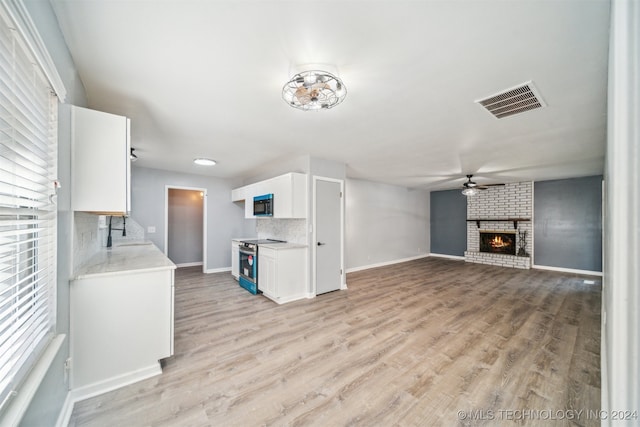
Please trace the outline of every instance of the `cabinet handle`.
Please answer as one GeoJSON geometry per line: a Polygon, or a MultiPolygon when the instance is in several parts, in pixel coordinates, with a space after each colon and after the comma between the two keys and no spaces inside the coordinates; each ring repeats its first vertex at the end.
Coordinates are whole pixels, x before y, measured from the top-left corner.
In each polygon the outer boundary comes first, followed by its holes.
{"type": "Polygon", "coordinates": [[[322,246],[326,244],[327,243],[317,242],[317,246],[322,246]]]}

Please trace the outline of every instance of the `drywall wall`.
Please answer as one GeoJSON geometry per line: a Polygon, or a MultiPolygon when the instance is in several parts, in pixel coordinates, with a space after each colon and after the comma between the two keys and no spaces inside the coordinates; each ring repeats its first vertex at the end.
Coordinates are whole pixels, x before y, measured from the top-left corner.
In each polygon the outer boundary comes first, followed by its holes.
{"type": "Polygon", "coordinates": [[[132,204],[131,217],[147,231],[145,237],[150,240],[163,251],[165,250],[165,209],[166,186],[173,187],[206,188],[207,223],[207,256],[205,262],[205,270],[212,271],[231,268],[231,239],[255,235],[255,220],[244,220],[244,205],[231,202],[231,189],[241,186],[237,181],[221,179],[202,175],[187,174],[133,166],[132,171],[132,204]],[[149,227],[155,227],[155,232],[149,233],[149,227]]]}
{"type": "Polygon", "coordinates": [[[59,104],[58,115],[58,176],[62,186],[58,191],[57,262],[57,289],[56,326],[58,334],[66,334],[67,338],[61,347],[24,416],[21,425],[28,426],[55,425],[64,404],[68,390],[68,385],[64,373],[64,364],[69,355],[69,282],[72,272],[72,232],[73,214],[71,210],[71,112],[69,104],[87,106],[85,91],[58,25],[57,20],[49,2],[37,0],[25,0],[24,3],[55,65],[67,91],[67,98],[64,104],[59,104]]]}
{"type": "Polygon", "coordinates": [[[345,232],[346,248],[346,265],[347,271],[426,255],[430,252],[429,231],[429,192],[356,179],[347,179],[345,188],[346,198],[346,228],[345,232]]]}
{"type": "Polygon", "coordinates": [[[461,190],[455,190],[435,191],[430,193],[430,231],[431,253],[436,254],[464,257],[464,253],[467,249],[467,198],[461,194],[461,190]]]}
{"type": "Polygon", "coordinates": [[[598,272],[602,271],[602,176],[593,176],[580,178],[534,182],[534,264],[538,266],[546,266],[598,272]]]}

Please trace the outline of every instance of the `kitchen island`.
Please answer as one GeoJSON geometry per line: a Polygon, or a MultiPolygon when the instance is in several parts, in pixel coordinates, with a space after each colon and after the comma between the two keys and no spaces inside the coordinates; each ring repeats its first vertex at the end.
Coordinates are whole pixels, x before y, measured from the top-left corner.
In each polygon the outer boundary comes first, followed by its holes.
{"type": "Polygon", "coordinates": [[[174,271],[176,267],[156,246],[149,242],[128,242],[124,241],[109,249],[103,248],[76,271],[70,287],[70,335],[71,365],[70,388],[74,400],[84,399],[162,373],[159,360],[173,355],[174,287],[174,271]]]}

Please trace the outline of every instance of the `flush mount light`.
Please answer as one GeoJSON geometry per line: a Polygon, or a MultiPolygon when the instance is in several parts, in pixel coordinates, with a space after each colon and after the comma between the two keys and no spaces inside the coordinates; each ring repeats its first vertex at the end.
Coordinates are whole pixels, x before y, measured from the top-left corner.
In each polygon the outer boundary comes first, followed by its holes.
{"type": "Polygon", "coordinates": [[[203,166],[212,166],[216,164],[216,161],[210,159],[204,158],[197,158],[192,161],[195,163],[195,164],[203,166]]]}
{"type": "Polygon", "coordinates": [[[295,108],[307,111],[311,110],[315,111],[332,108],[342,102],[346,96],[347,91],[345,86],[340,79],[330,72],[318,70],[311,70],[297,73],[283,86],[282,96],[285,102],[295,108]]]}

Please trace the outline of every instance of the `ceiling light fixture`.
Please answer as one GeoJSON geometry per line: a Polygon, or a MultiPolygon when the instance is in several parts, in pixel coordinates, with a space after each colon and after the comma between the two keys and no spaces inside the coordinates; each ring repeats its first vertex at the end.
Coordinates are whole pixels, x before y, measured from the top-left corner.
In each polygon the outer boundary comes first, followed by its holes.
{"type": "Polygon", "coordinates": [[[315,111],[332,108],[342,102],[346,96],[347,91],[345,86],[340,79],[330,72],[318,70],[311,70],[297,73],[283,87],[282,94],[283,100],[292,107],[307,111],[311,110],[315,111]]]}
{"type": "Polygon", "coordinates": [[[462,194],[466,196],[473,196],[477,194],[479,190],[475,188],[471,187],[470,188],[466,188],[462,190],[462,194]]]}
{"type": "Polygon", "coordinates": [[[138,158],[138,156],[134,153],[135,149],[136,148],[131,147],[130,150],[130,160],[131,162],[135,162],[138,158]]]}
{"type": "Polygon", "coordinates": [[[216,165],[216,161],[211,159],[205,158],[197,158],[193,160],[194,163],[201,166],[211,166],[216,165]]]}

